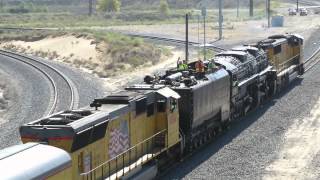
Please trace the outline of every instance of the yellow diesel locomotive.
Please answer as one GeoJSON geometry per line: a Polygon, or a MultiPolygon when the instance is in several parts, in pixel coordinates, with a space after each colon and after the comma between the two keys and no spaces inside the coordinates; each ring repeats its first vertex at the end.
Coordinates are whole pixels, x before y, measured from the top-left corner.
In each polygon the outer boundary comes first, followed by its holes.
{"type": "Polygon", "coordinates": [[[20,128],[21,138],[24,143],[31,142],[40,142],[63,149],[69,153],[72,159],[72,179],[86,179],[89,177],[93,179],[98,179],[104,177],[109,177],[115,179],[138,167],[141,167],[150,160],[153,160],[163,152],[172,150],[180,141],[179,132],[179,113],[177,101],[180,97],[178,94],[169,88],[164,87],[154,91],[147,90],[131,91],[123,91],[113,94],[101,99],[97,99],[91,104],[92,109],[75,110],[60,112],[39,120],[26,124],[20,128]],[[116,172],[120,169],[124,170],[121,172],[116,172]]]}

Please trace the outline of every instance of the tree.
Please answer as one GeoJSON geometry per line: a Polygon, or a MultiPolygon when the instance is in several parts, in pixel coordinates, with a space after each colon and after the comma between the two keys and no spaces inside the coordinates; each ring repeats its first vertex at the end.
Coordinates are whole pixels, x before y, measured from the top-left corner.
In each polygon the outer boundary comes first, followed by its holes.
{"type": "Polygon", "coordinates": [[[112,12],[119,12],[121,7],[121,3],[120,0],[99,0],[98,3],[98,8],[100,11],[107,12],[105,11],[112,12]]]}
{"type": "Polygon", "coordinates": [[[167,0],[161,0],[160,3],[160,13],[163,15],[168,16],[169,14],[169,6],[167,0]]]}

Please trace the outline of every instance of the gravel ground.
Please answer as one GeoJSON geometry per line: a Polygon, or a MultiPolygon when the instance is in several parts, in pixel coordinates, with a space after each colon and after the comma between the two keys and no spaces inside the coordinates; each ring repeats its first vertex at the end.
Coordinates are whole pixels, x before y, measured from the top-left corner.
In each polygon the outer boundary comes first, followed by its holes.
{"type": "MultiPolygon", "coordinates": [[[[166,179],[222,179],[261,179],[271,174],[266,169],[272,162],[279,158],[279,153],[284,143],[285,134],[292,124],[300,122],[304,117],[310,116],[310,111],[315,105],[319,99],[320,95],[320,79],[314,77],[319,77],[320,69],[320,64],[305,74],[303,79],[299,79],[292,83],[288,89],[279,95],[272,101],[268,103],[255,112],[244,118],[240,119],[233,123],[231,130],[224,134],[211,144],[195,153],[193,156],[181,163],[164,177],[166,179]]],[[[308,170],[313,170],[314,175],[317,175],[319,180],[320,153],[313,159],[312,164],[308,166],[308,170]]],[[[308,40],[305,51],[308,58],[312,52],[311,48],[312,44],[308,40]]],[[[319,42],[320,34],[316,31],[309,40],[319,42]]]]}
{"type": "MultiPolygon", "coordinates": [[[[7,113],[3,118],[5,122],[0,123],[0,149],[19,143],[20,143],[20,139],[18,130],[20,125],[41,118],[46,111],[50,100],[50,85],[42,74],[34,70],[24,63],[13,61],[6,57],[0,56],[0,67],[8,76],[12,78],[10,82],[13,91],[15,92],[16,96],[11,98],[11,103],[7,113]]],[[[51,63],[58,69],[63,72],[71,79],[78,89],[79,99],[79,107],[87,106],[95,97],[100,97],[104,94],[104,90],[99,84],[98,79],[85,73],[79,72],[79,70],[73,69],[61,64],[51,63]]]]}
{"type": "Polygon", "coordinates": [[[0,142],[1,140],[0,149],[17,143],[19,139],[18,130],[19,125],[29,121],[37,119],[43,115],[46,110],[50,100],[50,85],[46,82],[48,81],[41,76],[40,77],[38,72],[30,70],[29,66],[20,62],[14,61],[6,57],[0,56],[0,67],[9,77],[13,77],[10,82],[12,89],[17,96],[11,98],[11,103],[9,106],[8,113],[4,117],[5,121],[0,126],[1,129],[0,134],[0,142]],[[39,83],[44,82],[46,83],[39,83]]]}
{"type": "Polygon", "coordinates": [[[102,86],[103,81],[100,79],[91,74],[83,72],[76,68],[72,67],[69,65],[64,63],[53,61],[48,61],[41,59],[39,60],[41,60],[52,65],[54,67],[62,72],[76,85],[78,93],[79,98],[79,102],[78,107],[80,108],[89,105],[94,98],[101,97],[106,94],[110,92],[106,89],[102,86]]]}
{"type": "Polygon", "coordinates": [[[318,30],[314,30],[314,31],[309,38],[305,40],[306,42],[304,46],[304,58],[306,59],[312,55],[315,51],[316,50],[320,47],[320,35],[318,34],[320,31],[320,29],[316,29],[318,30]]]}

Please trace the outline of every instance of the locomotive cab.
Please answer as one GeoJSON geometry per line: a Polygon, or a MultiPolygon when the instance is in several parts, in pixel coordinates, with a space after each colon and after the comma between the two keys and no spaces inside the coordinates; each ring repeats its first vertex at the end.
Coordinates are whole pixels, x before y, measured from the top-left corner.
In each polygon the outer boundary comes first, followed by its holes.
{"type": "Polygon", "coordinates": [[[85,108],[81,110],[63,111],[33,122],[23,125],[20,129],[21,138],[24,143],[29,142],[45,142],[50,145],[66,150],[72,157],[72,168],[73,179],[86,179],[94,174],[100,174],[95,178],[106,177],[123,176],[133,169],[142,166],[148,162],[156,159],[159,155],[168,151],[174,146],[179,144],[180,140],[179,131],[179,116],[178,99],[181,97],[171,89],[164,87],[157,89],[145,89],[136,87],[112,94],[106,97],[99,99],[95,99],[91,105],[93,108],[85,108]],[[123,170],[121,174],[116,172],[123,170]],[[133,165],[134,162],[140,162],[133,165]]]}
{"type": "Polygon", "coordinates": [[[293,35],[278,35],[272,36],[265,40],[258,42],[256,46],[260,47],[266,51],[268,58],[274,69],[277,74],[276,81],[276,86],[278,91],[284,88],[298,76],[304,74],[303,53],[303,43],[304,39],[298,35],[293,35]]]}
{"type": "Polygon", "coordinates": [[[297,35],[277,35],[273,36],[270,36],[268,39],[258,42],[257,46],[262,48],[267,52],[268,58],[271,64],[274,66],[278,73],[281,73],[289,68],[294,69],[293,71],[297,71],[300,75],[303,74],[303,43],[304,39],[301,36],[297,35]]]}

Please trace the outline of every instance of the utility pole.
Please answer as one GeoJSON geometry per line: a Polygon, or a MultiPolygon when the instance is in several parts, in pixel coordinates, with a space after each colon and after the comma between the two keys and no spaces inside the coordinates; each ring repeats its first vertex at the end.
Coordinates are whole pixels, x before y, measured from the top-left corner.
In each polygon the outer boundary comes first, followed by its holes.
{"type": "Polygon", "coordinates": [[[299,0],[297,0],[297,7],[296,12],[299,12],[299,0]]]}
{"type": "Polygon", "coordinates": [[[267,19],[268,15],[268,0],[265,0],[265,16],[267,19]]]}
{"type": "Polygon", "coordinates": [[[222,0],[217,1],[219,2],[219,40],[223,39],[222,38],[222,25],[223,21],[222,8],[222,0]]]}
{"type": "Polygon", "coordinates": [[[249,12],[251,18],[252,16],[253,18],[253,0],[250,0],[250,14],[249,12]]]}
{"type": "Polygon", "coordinates": [[[237,0],[237,18],[239,18],[239,10],[240,2],[239,1],[241,0],[237,0]]]}
{"type": "Polygon", "coordinates": [[[89,15],[90,17],[93,13],[93,0],[89,0],[89,15]]]}
{"type": "Polygon", "coordinates": [[[203,16],[204,20],[204,50],[203,48],[204,52],[204,59],[202,60],[206,60],[206,16],[203,16]]]}
{"type": "Polygon", "coordinates": [[[270,28],[270,18],[271,14],[269,13],[271,13],[270,6],[270,0],[267,0],[267,14],[268,24],[268,28],[270,28]]]}
{"type": "Polygon", "coordinates": [[[199,55],[200,57],[199,53],[200,55],[200,15],[198,15],[198,58],[200,58],[199,55]]]}
{"type": "Polygon", "coordinates": [[[185,53],[185,59],[188,64],[189,53],[188,50],[189,41],[188,36],[188,24],[189,16],[187,12],[186,17],[186,28],[185,26],[186,30],[185,29],[186,34],[185,37],[186,35],[185,53]]]}
{"type": "Polygon", "coordinates": [[[3,10],[4,8],[4,4],[3,0],[1,0],[0,3],[0,9],[3,10]]]}
{"type": "Polygon", "coordinates": [[[203,60],[206,60],[206,18],[207,12],[206,7],[203,7],[201,13],[203,17],[203,23],[204,33],[204,37],[203,41],[204,39],[204,44],[203,48],[204,56],[203,60]]]}

